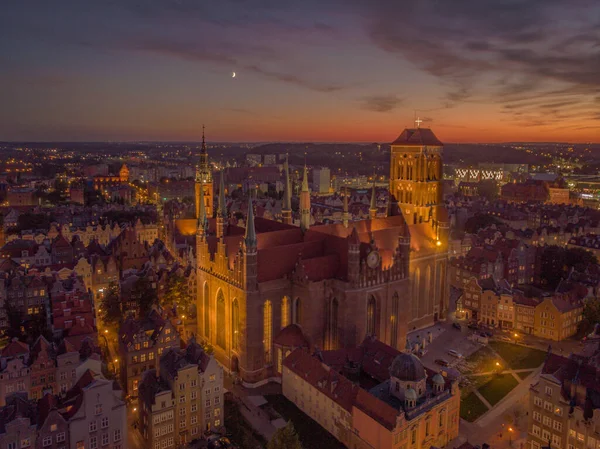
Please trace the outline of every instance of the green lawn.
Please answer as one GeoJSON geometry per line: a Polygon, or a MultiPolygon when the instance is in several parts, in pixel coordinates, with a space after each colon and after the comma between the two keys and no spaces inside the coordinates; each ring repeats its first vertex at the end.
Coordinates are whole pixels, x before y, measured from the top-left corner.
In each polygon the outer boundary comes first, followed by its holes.
{"type": "Polygon", "coordinates": [[[461,403],[460,414],[461,418],[469,422],[473,422],[482,415],[488,410],[485,404],[477,397],[475,393],[471,392],[461,399],[461,403]]]}
{"type": "Polygon", "coordinates": [[[512,369],[533,369],[538,367],[543,364],[546,356],[546,352],[536,349],[505,342],[491,341],[488,345],[501,356],[512,369]]]}
{"type": "Polygon", "coordinates": [[[504,397],[514,388],[519,384],[512,374],[502,374],[500,375],[494,376],[492,380],[479,388],[479,392],[492,406],[499,402],[504,397]]]}
{"type": "Polygon", "coordinates": [[[486,375],[482,376],[469,376],[468,378],[471,383],[471,389],[477,389],[484,385],[488,383],[493,379],[493,375],[486,375]]]}
{"type": "Polygon", "coordinates": [[[469,356],[466,360],[466,364],[470,372],[474,372],[478,373],[494,371],[496,368],[495,363],[497,362],[497,358],[493,352],[486,345],[469,356]]]}
{"type": "Polygon", "coordinates": [[[310,418],[282,395],[267,395],[265,397],[269,403],[286,421],[291,420],[304,448],[318,448],[345,449],[345,446],[341,443],[327,431],[323,429],[320,425],[310,418]]]}
{"type": "Polygon", "coordinates": [[[523,380],[528,377],[528,376],[534,372],[533,370],[529,371],[526,371],[517,373],[518,377],[523,380]]]}

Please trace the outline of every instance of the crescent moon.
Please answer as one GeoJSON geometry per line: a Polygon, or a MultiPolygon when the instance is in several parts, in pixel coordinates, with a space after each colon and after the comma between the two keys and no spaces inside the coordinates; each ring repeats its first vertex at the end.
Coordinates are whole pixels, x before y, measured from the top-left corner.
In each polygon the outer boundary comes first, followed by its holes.
{"type": "Polygon", "coordinates": [[[236,72],[232,72],[232,78],[235,78],[236,76],[236,72]]]}

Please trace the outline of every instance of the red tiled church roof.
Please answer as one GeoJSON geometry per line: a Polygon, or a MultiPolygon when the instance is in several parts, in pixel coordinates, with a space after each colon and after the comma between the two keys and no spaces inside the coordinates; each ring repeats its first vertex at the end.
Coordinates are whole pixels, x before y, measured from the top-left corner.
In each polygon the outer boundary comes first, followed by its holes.
{"type": "Polygon", "coordinates": [[[443,146],[443,144],[434,134],[431,129],[425,128],[419,128],[415,129],[405,129],[397,139],[391,145],[410,146],[443,146]]]}

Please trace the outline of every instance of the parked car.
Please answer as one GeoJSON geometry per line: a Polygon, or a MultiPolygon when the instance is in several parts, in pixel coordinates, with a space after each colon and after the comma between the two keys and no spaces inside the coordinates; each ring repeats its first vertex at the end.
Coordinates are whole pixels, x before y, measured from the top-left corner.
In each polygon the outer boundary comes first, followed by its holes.
{"type": "Polygon", "coordinates": [[[455,350],[451,350],[453,349],[447,351],[448,354],[456,358],[463,358],[462,354],[455,350]]]}
{"type": "Polygon", "coordinates": [[[492,331],[488,330],[484,330],[482,333],[489,338],[490,338],[494,335],[492,331]]]}
{"type": "Polygon", "coordinates": [[[469,323],[467,327],[470,329],[475,330],[479,329],[479,327],[477,323],[469,323]]]}
{"type": "Polygon", "coordinates": [[[461,330],[462,328],[460,324],[455,322],[455,323],[452,324],[452,327],[458,330],[461,330]]]}
{"type": "Polygon", "coordinates": [[[437,364],[444,367],[448,367],[450,364],[447,360],[443,359],[436,359],[435,362],[437,364]]]}
{"type": "Polygon", "coordinates": [[[421,357],[425,356],[427,354],[427,350],[426,349],[422,349],[418,351],[418,356],[421,357]]]}

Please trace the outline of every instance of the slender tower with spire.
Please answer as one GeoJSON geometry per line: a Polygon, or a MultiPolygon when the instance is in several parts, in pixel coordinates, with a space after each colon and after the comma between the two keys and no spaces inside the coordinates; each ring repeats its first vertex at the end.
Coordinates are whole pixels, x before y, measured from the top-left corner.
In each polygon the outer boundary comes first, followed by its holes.
{"type": "Polygon", "coordinates": [[[370,218],[372,219],[376,218],[377,212],[376,197],[376,193],[375,182],[373,182],[372,192],[371,196],[370,205],[369,213],[370,211],[370,218]]]}
{"type": "Polygon", "coordinates": [[[208,221],[206,213],[204,193],[204,189],[200,189],[198,201],[199,207],[198,215],[197,220],[197,224],[196,235],[201,238],[205,236],[208,230],[208,221]]]}
{"type": "Polygon", "coordinates": [[[289,175],[289,167],[287,155],[284,164],[285,177],[284,192],[282,210],[282,219],[283,223],[292,225],[291,193],[291,189],[289,175]]]}
{"type": "Polygon", "coordinates": [[[205,139],[204,124],[203,126],[202,143],[199,163],[196,169],[195,186],[196,208],[196,218],[200,218],[200,190],[203,190],[203,195],[205,200],[206,216],[211,218],[213,214],[213,188],[212,171],[209,163],[205,139]]]}
{"type": "Polygon", "coordinates": [[[248,211],[246,225],[246,230],[242,246],[244,257],[245,268],[244,272],[245,280],[245,286],[247,291],[256,291],[257,287],[257,239],[254,220],[254,214],[252,197],[249,194],[248,203],[248,211]]]}
{"type": "Polygon", "coordinates": [[[300,195],[300,209],[301,221],[300,226],[303,231],[307,231],[310,226],[310,218],[311,208],[310,193],[308,185],[307,168],[305,164],[303,177],[302,188],[300,195]]]}
{"type": "Polygon", "coordinates": [[[346,229],[348,227],[349,223],[349,218],[348,197],[348,189],[344,188],[343,209],[342,219],[343,225],[346,229]]]}
{"type": "Polygon", "coordinates": [[[217,213],[216,218],[216,232],[218,238],[223,238],[225,234],[226,230],[227,222],[227,208],[225,198],[224,175],[222,169],[220,175],[219,192],[217,213]]]}

